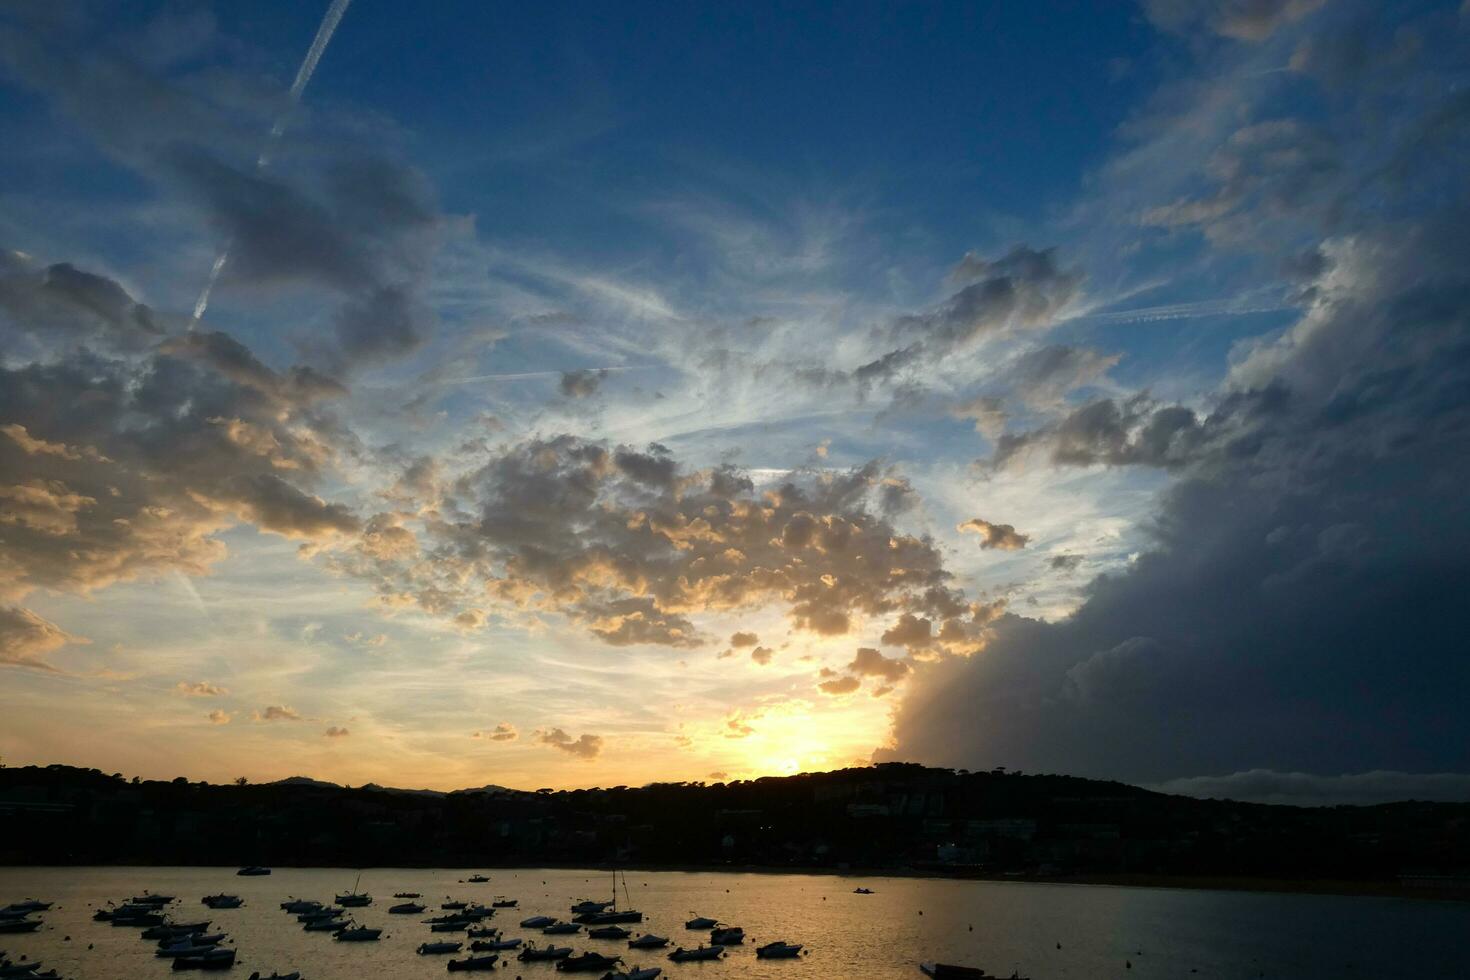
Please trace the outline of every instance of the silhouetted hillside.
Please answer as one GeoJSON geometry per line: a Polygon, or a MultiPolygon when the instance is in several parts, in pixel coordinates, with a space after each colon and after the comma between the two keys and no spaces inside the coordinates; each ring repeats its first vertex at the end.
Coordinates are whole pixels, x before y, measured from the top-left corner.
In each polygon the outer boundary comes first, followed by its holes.
{"type": "Polygon", "coordinates": [[[300,778],[260,786],[141,781],[63,766],[0,769],[0,862],[11,864],[142,864],[480,867],[569,864],[642,866],[739,865],[801,869],[870,868],[961,874],[1250,876],[1385,881],[1405,876],[1428,882],[1470,869],[1470,804],[1406,803],[1363,807],[1297,808],[1169,796],[1118,783],[1062,776],[944,770],[904,763],[720,784],[672,783],[590,790],[522,792],[495,787],[446,793],[368,787],[352,789],[300,778]]]}

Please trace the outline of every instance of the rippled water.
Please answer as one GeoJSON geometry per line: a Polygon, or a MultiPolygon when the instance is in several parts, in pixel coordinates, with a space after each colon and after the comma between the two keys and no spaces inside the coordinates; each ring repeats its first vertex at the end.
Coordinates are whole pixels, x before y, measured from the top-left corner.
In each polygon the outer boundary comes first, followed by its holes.
{"type": "MultiPolygon", "coordinates": [[[[634,871],[627,876],[632,902],[646,917],[634,932],[651,931],[692,947],[709,936],[682,929],[692,912],[745,928],[748,941],[719,963],[672,964],[663,952],[629,951],[625,943],[556,936],[557,943],[624,956],[624,964],[661,965],[665,977],[768,978],[919,977],[918,962],[933,959],[977,965],[1006,977],[1013,971],[1034,978],[1324,978],[1470,978],[1470,905],[1391,899],[890,878],[634,871]],[[796,961],[757,961],[755,946],[777,939],[806,944],[811,954],[796,961]],[[873,888],[873,895],[852,894],[858,884],[873,888]]],[[[305,980],[434,977],[446,975],[445,957],[420,957],[413,950],[433,937],[418,917],[388,915],[394,891],[421,892],[431,909],[448,897],[486,902],[500,895],[519,899],[520,909],[501,911],[492,922],[512,936],[542,937],[516,924],[533,913],[568,917],[567,906],[582,898],[608,898],[609,874],[562,870],[489,871],[489,884],[461,884],[474,870],[367,870],[360,888],[375,895],[373,907],[356,911],[360,924],[386,928],[380,943],[343,944],[322,933],[306,933],[277,905],[290,896],[326,900],[354,885],[355,872],[332,869],[277,869],[271,877],[239,878],[229,869],[173,868],[0,868],[0,904],[32,897],[57,902],[40,934],[0,937],[0,949],[26,955],[79,980],[116,980],[200,974],[175,974],[133,930],[90,921],[95,907],[148,890],[181,897],[170,909],[177,920],[209,919],[231,934],[240,962],[227,976],[300,970],[305,980]],[[208,911],[198,899],[218,891],[242,895],[246,908],[208,911]]],[[[494,976],[560,977],[551,965],[512,961],[494,976]]]]}

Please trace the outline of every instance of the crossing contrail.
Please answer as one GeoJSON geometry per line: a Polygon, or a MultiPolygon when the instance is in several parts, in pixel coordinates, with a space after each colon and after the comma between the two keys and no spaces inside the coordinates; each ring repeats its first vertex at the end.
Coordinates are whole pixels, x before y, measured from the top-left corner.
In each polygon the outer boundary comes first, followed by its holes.
{"type": "MultiPolygon", "coordinates": [[[[323,18],[311,45],[298,69],[286,102],[274,121],[268,137],[256,160],[257,173],[269,164],[271,154],[284,131],[290,111],[298,104],[333,34],[352,0],[332,0],[323,18]]],[[[189,326],[191,331],[195,328],[207,309],[212,291],[226,266],[233,241],[229,240],[214,262],[206,283],[196,303],[189,326]]]]}

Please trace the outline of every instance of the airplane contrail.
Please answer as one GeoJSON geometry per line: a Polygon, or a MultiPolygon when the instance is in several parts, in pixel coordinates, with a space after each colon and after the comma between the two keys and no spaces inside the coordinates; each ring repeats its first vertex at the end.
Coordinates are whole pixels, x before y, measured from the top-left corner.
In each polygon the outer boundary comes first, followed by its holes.
{"type": "MultiPolygon", "coordinates": [[[[256,172],[264,169],[269,163],[271,153],[284,131],[290,111],[298,104],[332,36],[352,0],[332,0],[320,24],[312,43],[299,67],[289,92],[286,104],[277,115],[267,139],[256,159],[256,172]]],[[[233,240],[229,240],[215,260],[206,283],[196,303],[189,326],[191,331],[196,327],[207,309],[211,294],[227,263],[233,240]]]]}

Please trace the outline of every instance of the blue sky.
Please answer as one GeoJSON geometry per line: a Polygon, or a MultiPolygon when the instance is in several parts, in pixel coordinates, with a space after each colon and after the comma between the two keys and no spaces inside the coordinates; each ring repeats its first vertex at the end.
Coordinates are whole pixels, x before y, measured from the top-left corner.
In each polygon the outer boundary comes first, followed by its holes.
{"type": "MultiPolygon", "coordinates": [[[[152,775],[275,778],[300,772],[351,782],[558,785],[738,777],[828,767],[890,755],[950,765],[1016,764],[1159,783],[1267,772],[1464,772],[1464,752],[1362,738],[1313,755],[1209,727],[1162,755],[1116,714],[1164,723],[1203,679],[1279,719],[1365,708],[1330,684],[1295,686],[1329,641],[1324,627],[1260,666],[1191,630],[1255,588],[1197,582],[1197,615],[1152,624],[1115,590],[1157,588],[1152,569],[1213,552],[1208,524],[1179,510],[1200,486],[1247,503],[1217,521],[1271,522],[1269,555],[1216,555],[1211,564],[1298,588],[1323,615],[1359,603],[1350,585],[1314,580],[1282,541],[1353,547],[1409,583],[1434,549],[1390,556],[1341,528],[1375,526],[1354,508],[1399,498],[1375,474],[1426,467],[1393,435],[1456,377],[1459,321],[1371,256],[1424,253],[1422,269],[1446,257],[1433,229],[1465,196],[1458,168],[1467,15],[1453,5],[1261,0],[1098,4],[434,5],[414,12],[353,0],[296,107],[285,96],[323,13],[315,5],[66,5],[0,14],[0,321],[7,385],[2,602],[11,719],[0,730],[6,760],[72,761],[152,775]],[[1348,316],[1361,308],[1417,310],[1419,343],[1348,316]],[[1316,429],[1364,378],[1352,436],[1316,429]],[[230,256],[201,321],[188,316],[222,251],[230,256]],[[1304,485],[1340,493],[1288,526],[1304,485]],[[1386,364],[1430,376],[1384,394],[1386,364]],[[1383,459],[1350,467],[1344,446],[1379,446],[1383,459]]],[[[1432,643],[1419,677],[1460,677],[1432,643]]],[[[1448,460],[1458,436],[1448,427],[1430,442],[1448,460]]]]}

